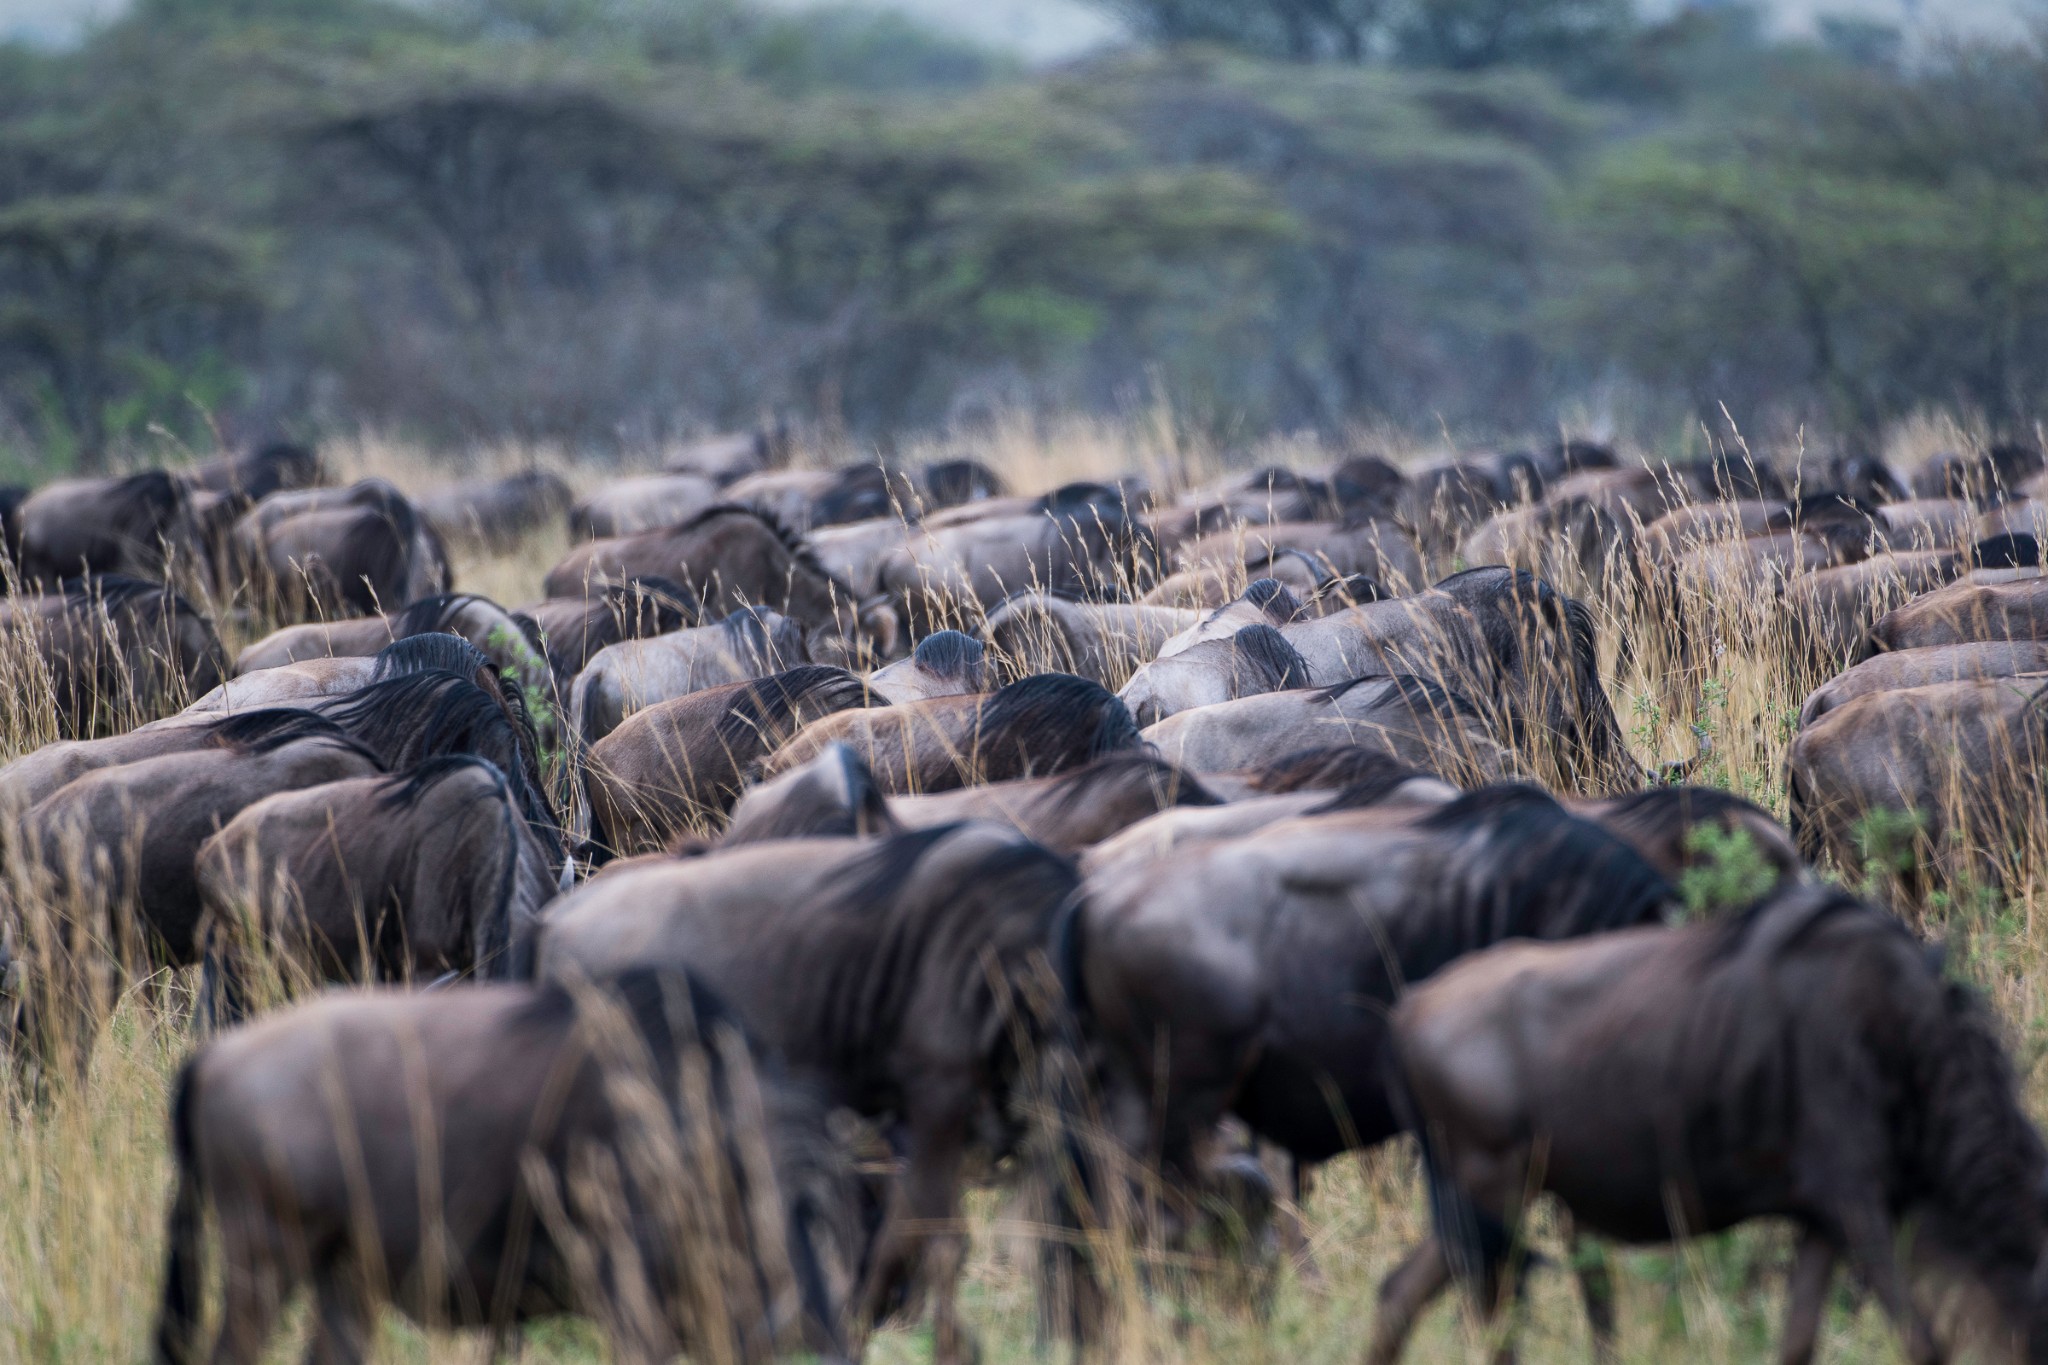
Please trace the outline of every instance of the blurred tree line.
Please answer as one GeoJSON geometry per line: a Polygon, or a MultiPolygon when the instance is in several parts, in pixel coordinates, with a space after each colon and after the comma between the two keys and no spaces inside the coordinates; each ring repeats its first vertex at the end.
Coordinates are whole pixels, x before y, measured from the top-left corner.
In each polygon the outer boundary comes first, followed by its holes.
{"type": "Polygon", "coordinates": [[[881,436],[1003,405],[1108,407],[1155,391],[1223,435],[1383,420],[1504,435],[1590,412],[1663,438],[1725,408],[1748,428],[1798,422],[1850,441],[1919,406],[1961,407],[2003,430],[2033,423],[2048,385],[2048,60],[2034,43],[1907,53],[1889,29],[1837,22],[1803,43],[1768,41],[1754,12],[1726,3],[1645,24],[1624,0],[1109,0],[1141,42],[1040,73],[885,14],[839,9],[792,16],[725,0],[139,0],[125,17],[63,52],[0,46],[0,442],[88,466],[158,426],[184,436],[371,422],[446,441],[513,433],[599,447],[784,415],[881,436]]]}

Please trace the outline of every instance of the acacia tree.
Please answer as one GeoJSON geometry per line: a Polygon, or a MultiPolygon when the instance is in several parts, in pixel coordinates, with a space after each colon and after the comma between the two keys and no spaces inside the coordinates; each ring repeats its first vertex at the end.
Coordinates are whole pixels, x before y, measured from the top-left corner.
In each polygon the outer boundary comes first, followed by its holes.
{"type": "MultiPolygon", "coordinates": [[[[0,353],[12,358],[16,389],[39,386],[74,442],[82,469],[103,467],[115,402],[158,369],[165,354],[227,349],[248,332],[258,307],[243,247],[234,239],[144,200],[82,195],[27,199],[0,211],[0,353]]],[[[33,404],[35,393],[16,393],[33,404]]]]}

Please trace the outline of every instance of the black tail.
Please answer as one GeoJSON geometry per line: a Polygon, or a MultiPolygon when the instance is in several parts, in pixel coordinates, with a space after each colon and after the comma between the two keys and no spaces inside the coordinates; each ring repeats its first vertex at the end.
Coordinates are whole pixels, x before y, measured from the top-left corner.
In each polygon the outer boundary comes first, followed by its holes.
{"type": "Polygon", "coordinates": [[[1394,1114],[1402,1127],[1416,1137],[1421,1153],[1435,1233],[1455,1278],[1489,1308],[1499,1300],[1502,1273],[1514,1249],[1510,1231],[1500,1217],[1480,1207],[1450,1174],[1428,1119],[1414,1100],[1394,1036],[1388,1036],[1382,1063],[1394,1114]]]}
{"type": "Polygon", "coordinates": [[[187,1063],[176,1083],[170,1108],[172,1149],[177,1168],[176,1183],[167,1221],[166,1238],[166,1274],[156,1331],[154,1360],[159,1365],[195,1365],[201,1354],[197,1338],[202,1325],[203,1267],[202,1263],[203,1205],[192,1126],[193,1064],[187,1063]]]}

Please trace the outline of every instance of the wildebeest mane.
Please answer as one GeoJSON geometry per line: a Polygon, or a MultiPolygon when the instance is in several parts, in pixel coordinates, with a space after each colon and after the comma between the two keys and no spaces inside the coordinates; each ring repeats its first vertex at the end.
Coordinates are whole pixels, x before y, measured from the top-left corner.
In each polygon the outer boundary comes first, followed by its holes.
{"type": "Polygon", "coordinates": [[[488,760],[472,754],[448,753],[427,758],[406,771],[396,773],[380,784],[378,802],[381,809],[404,810],[412,808],[437,785],[458,773],[474,769],[487,772],[499,788],[509,793],[503,773],[488,760]]]}
{"type": "Polygon", "coordinates": [[[1967,561],[1971,567],[1991,569],[2002,568],[2028,568],[2039,567],[2041,560],[2039,541],[2033,534],[2024,532],[2005,532],[1978,541],[1967,551],[1967,561]]]}
{"type": "Polygon", "coordinates": [[[195,611],[191,604],[163,583],[123,574],[101,573],[63,580],[58,592],[69,602],[101,607],[110,612],[154,597],[171,606],[176,611],[189,614],[195,611]]]}
{"type": "Polygon", "coordinates": [[[477,672],[491,670],[490,661],[478,648],[464,637],[440,630],[396,639],[375,654],[371,678],[372,685],[395,678],[426,672],[446,672],[473,679],[477,672]]]}
{"type": "Polygon", "coordinates": [[[1286,754],[1252,771],[1248,776],[1250,786],[1267,794],[1283,794],[1304,790],[1347,788],[1358,784],[1385,781],[1394,786],[1415,776],[1435,778],[1436,774],[1413,769],[1379,749],[1355,744],[1341,744],[1306,748],[1286,754]]]}
{"type": "Polygon", "coordinates": [[[385,781],[378,789],[377,805],[387,812],[409,812],[443,782],[461,773],[478,772],[487,776],[500,818],[502,848],[497,881],[488,907],[470,923],[476,944],[474,969],[485,978],[500,979],[527,974],[528,963],[513,960],[512,903],[519,877],[520,849],[517,826],[522,816],[513,784],[497,765],[475,754],[436,754],[385,781]]]}
{"type": "Polygon", "coordinates": [[[1439,716],[1456,716],[1483,719],[1483,714],[1471,700],[1459,693],[1452,691],[1437,680],[1413,674],[1397,673],[1393,674],[1366,674],[1317,689],[1312,695],[1313,700],[1333,703],[1361,684],[1372,683],[1392,684],[1393,694],[1409,705],[1410,712],[1426,712],[1439,716]]]}
{"type": "Polygon", "coordinates": [[[1117,784],[1139,777],[1151,780],[1155,788],[1168,798],[1168,804],[1175,807],[1218,806],[1226,803],[1199,781],[1198,777],[1149,751],[1141,750],[1110,754],[1064,774],[1037,799],[1060,805],[1083,800],[1097,787],[1117,784]]]}
{"type": "Polygon", "coordinates": [[[1067,673],[1044,673],[1023,678],[994,693],[980,710],[978,748],[984,759],[992,752],[1017,753],[1028,772],[1040,775],[1061,771],[1115,752],[1138,748],[1144,743],[1137,723],[1122,700],[1095,682],[1067,673]]]}
{"type": "Polygon", "coordinates": [[[714,725],[714,738],[728,750],[751,750],[779,742],[794,732],[800,710],[808,720],[845,710],[882,704],[862,678],[836,666],[806,665],[745,683],[730,706],[714,725]]]}
{"type": "Polygon", "coordinates": [[[985,663],[986,647],[983,642],[958,630],[946,629],[929,634],[919,641],[911,656],[914,662],[925,671],[937,677],[966,681],[978,677],[985,663]]]}
{"type": "MultiPolygon", "coordinates": [[[[1334,594],[1348,597],[1354,606],[1391,599],[1396,595],[1377,579],[1363,572],[1329,577],[1320,582],[1314,593],[1314,600],[1319,601],[1334,594]]],[[[1320,573],[1323,566],[1315,566],[1320,573]]]]}
{"type": "Polygon", "coordinates": [[[1662,785],[1624,794],[1608,801],[1603,812],[1603,821],[1626,826],[1654,827],[1662,824],[1668,815],[1683,825],[1748,816],[1771,819],[1769,812],[1749,801],[1723,789],[1689,785],[1662,785]]]}
{"type": "Polygon", "coordinates": [[[825,902],[835,913],[857,916],[877,915],[887,908],[926,855],[963,827],[963,822],[953,822],[884,837],[840,867],[827,884],[825,902]]]}
{"type": "MultiPolygon", "coordinates": [[[[1303,607],[1285,585],[1270,577],[1262,577],[1248,584],[1240,599],[1258,608],[1274,623],[1284,625],[1299,620],[1303,611],[1303,607]]],[[[1213,619],[1216,613],[1212,613],[1209,619],[1213,619]]]]}
{"type": "Polygon", "coordinates": [[[1359,776],[1342,784],[1326,802],[1305,813],[1313,815],[1368,808],[1379,804],[1408,782],[1419,779],[1441,781],[1435,774],[1407,765],[1388,755],[1370,750],[1361,750],[1365,756],[1379,761],[1370,768],[1360,765],[1359,776]]]}
{"type": "Polygon", "coordinates": [[[1249,667],[1268,691],[1310,687],[1313,681],[1308,663],[1282,634],[1271,625],[1260,623],[1241,628],[1232,638],[1233,661],[1240,668],[1249,667]]]}
{"type": "Polygon", "coordinates": [[[394,640],[432,632],[445,631],[455,616],[470,603],[481,602],[496,606],[487,599],[473,593],[451,592],[424,597],[408,604],[389,620],[394,640]]]}
{"type": "Polygon", "coordinates": [[[245,711],[208,724],[209,740],[214,746],[249,755],[266,754],[284,746],[306,740],[320,739],[356,752],[374,762],[381,770],[390,767],[375,750],[328,717],[308,709],[279,707],[245,711]]]}
{"type": "MultiPolygon", "coordinates": [[[[1491,940],[1534,935],[1559,938],[1659,922],[1677,894],[1663,876],[1627,844],[1593,822],[1573,815],[1540,787],[1512,782],[1481,788],[1436,809],[1416,823],[1423,830],[1470,834],[1478,843],[1468,863],[1471,873],[1461,881],[1467,906],[1489,930],[1491,940]],[[1539,922],[1538,910],[1547,907],[1552,911],[1539,922]]],[[[1452,931],[1455,923],[1445,922],[1438,932],[1452,931]]]]}

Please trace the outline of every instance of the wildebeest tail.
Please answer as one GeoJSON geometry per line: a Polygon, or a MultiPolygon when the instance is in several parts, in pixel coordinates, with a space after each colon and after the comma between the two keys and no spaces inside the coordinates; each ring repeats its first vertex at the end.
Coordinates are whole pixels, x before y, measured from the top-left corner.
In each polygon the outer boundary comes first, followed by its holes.
{"type": "Polygon", "coordinates": [[[1414,1135],[1420,1148],[1434,1229],[1449,1268],[1460,1284],[1477,1288],[1481,1303],[1494,1304],[1498,1294],[1500,1273],[1514,1247],[1503,1219],[1479,1206],[1448,1172],[1448,1164],[1431,1124],[1415,1100],[1400,1055],[1397,1034],[1388,1035],[1381,1066],[1394,1114],[1403,1129],[1414,1135]]]}
{"type": "Polygon", "coordinates": [[[154,1361],[159,1365],[195,1365],[200,1353],[198,1339],[203,1320],[203,1192],[200,1185],[193,1128],[194,1063],[188,1062],[177,1079],[170,1108],[171,1144],[177,1173],[166,1227],[166,1273],[156,1329],[154,1361]]]}

